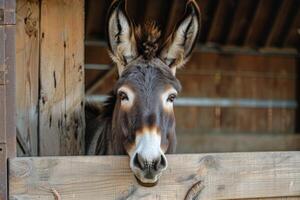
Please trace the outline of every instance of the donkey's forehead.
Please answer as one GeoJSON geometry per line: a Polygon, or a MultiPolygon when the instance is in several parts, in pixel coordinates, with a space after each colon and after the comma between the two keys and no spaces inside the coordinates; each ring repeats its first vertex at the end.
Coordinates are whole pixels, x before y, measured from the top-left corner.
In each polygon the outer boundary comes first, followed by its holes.
{"type": "Polygon", "coordinates": [[[135,62],[130,64],[130,65],[126,67],[118,81],[115,89],[117,89],[123,85],[126,84],[142,90],[145,89],[151,89],[153,90],[157,88],[163,88],[168,85],[172,86],[176,90],[180,93],[181,87],[181,86],[179,82],[176,78],[171,72],[171,70],[166,66],[158,64],[161,62],[135,62]]]}

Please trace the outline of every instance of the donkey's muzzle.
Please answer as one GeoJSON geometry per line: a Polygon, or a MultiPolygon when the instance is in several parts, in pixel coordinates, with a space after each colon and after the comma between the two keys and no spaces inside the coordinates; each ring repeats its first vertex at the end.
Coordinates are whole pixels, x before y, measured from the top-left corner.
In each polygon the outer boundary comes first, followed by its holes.
{"type": "Polygon", "coordinates": [[[149,160],[144,159],[139,153],[136,153],[133,159],[133,166],[139,171],[135,175],[138,180],[139,183],[144,186],[149,187],[156,185],[159,177],[160,177],[162,171],[167,168],[167,163],[166,159],[164,155],[161,155],[155,159],[149,160]]]}

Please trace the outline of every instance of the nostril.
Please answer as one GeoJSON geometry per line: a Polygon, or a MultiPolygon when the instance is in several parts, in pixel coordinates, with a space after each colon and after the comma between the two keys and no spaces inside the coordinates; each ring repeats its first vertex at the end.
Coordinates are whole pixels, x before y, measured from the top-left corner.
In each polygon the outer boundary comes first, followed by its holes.
{"type": "Polygon", "coordinates": [[[143,160],[141,156],[137,153],[136,154],[133,161],[134,166],[142,170],[144,169],[145,165],[143,160]]]}
{"type": "Polygon", "coordinates": [[[161,170],[165,168],[167,164],[167,163],[165,158],[162,154],[156,162],[155,166],[155,170],[161,170]]]}

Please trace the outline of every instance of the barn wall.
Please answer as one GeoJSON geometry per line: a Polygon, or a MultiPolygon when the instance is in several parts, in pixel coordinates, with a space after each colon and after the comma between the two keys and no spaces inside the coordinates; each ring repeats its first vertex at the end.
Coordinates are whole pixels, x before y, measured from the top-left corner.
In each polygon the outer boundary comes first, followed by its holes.
{"type": "MultiPolygon", "coordinates": [[[[296,58],[290,57],[276,56],[239,55],[229,54],[195,53],[190,61],[185,68],[179,72],[177,77],[181,82],[183,86],[183,90],[180,96],[197,97],[220,98],[241,99],[266,100],[295,100],[296,66],[296,58]]],[[[295,110],[283,108],[265,108],[246,108],[237,106],[231,108],[211,107],[202,108],[186,107],[176,108],[177,121],[179,130],[183,131],[208,132],[246,132],[257,133],[261,132],[278,133],[290,133],[294,132],[295,123],[294,120],[295,110]]]]}
{"type": "Polygon", "coordinates": [[[17,125],[19,149],[19,155],[75,155],[82,154],[84,149],[84,114],[83,110],[84,100],[84,46],[83,42],[84,38],[84,0],[68,1],[61,1],[17,0],[17,8],[17,104],[17,117],[18,121],[17,125]]]}

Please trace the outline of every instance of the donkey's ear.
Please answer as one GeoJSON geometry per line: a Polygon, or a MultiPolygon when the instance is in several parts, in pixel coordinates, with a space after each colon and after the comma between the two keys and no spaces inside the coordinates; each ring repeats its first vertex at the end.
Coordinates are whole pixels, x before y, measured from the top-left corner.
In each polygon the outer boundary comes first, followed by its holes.
{"type": "Polygon", "coordinates": [[[137,57],[137,53],[136,42],[134,36],[134,32],[132,24],[126,12],[126,0],[115,0],[112,4],[110,8],[106,27],[107,27],[106,31],[108,39],[108,44],[110,52],[110,56],[117,65],[120,76],[128,62],[132,60],[137,57]]]}
{"type": "Polygon", "coordinates": [[[180,68],[185,64],[189,57],[197,41],[199,35],[200,29],[200,11],[195,1],[193,0],[189,0],[187,3],[185,13],[183,17],[180,21],[176,26],[175,30],[171,34],[165,43],[160,53],[160,57],[166,64],[170,66],[174,75],[176,72],[176,68],[180,68]]]}

